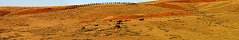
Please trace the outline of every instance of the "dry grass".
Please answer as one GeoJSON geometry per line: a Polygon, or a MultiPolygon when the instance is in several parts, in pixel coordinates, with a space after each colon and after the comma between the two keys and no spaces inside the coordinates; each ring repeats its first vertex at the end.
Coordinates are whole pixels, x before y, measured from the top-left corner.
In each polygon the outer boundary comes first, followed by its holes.
{"type": "Polygon", "coordinates": [[[46,7],[0,7],[0,40],[238,40],[239,38],[239,22],[237,17],[239,17],[238,5],[238,1],[224,0],[193,0],[195,1],[189,0],[163,0],[161,1],[149,2],[133,4],[110,4],[100,5],[78,6],[68,6],[46,7]]]}

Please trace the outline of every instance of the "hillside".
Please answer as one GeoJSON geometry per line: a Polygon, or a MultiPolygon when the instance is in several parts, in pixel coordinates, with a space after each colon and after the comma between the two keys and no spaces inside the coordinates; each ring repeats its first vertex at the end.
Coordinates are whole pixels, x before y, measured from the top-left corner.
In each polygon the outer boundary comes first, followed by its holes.
{"type": "Polygon", "coordinates": [[[159,1],[145,2],[133,4],[104,4],[100,5],[78,6],[64,6],[44,7],[0,7],[0,40],[239,40],[239,17],[239,4],[237,0],[180,0],[161,0],[159,1]]]}

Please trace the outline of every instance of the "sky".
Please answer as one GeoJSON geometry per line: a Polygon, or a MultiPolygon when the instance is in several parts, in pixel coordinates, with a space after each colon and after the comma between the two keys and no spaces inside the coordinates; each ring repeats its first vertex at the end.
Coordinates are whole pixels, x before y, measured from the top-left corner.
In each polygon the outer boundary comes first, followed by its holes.
{"type": "Polygon", "coordinates": [[[56,6],[71,5],[83,4],[92,3],[96,3],[111,2],[136,2],[134,3],[141,2],[146,2],[150,0],[0,0],[0,6],[56,6]]]}

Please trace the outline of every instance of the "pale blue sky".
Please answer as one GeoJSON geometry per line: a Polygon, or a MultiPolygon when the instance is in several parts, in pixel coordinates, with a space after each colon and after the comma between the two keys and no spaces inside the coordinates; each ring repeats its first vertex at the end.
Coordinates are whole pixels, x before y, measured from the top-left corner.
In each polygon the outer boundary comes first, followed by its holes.
{"type": "Polygon", "coordinates": [[[110,2],[141,2],[150,1],[148,0],[0,0],[0,6],[54,6],[67,5],[80,4],[95,3],[110,2]]]}

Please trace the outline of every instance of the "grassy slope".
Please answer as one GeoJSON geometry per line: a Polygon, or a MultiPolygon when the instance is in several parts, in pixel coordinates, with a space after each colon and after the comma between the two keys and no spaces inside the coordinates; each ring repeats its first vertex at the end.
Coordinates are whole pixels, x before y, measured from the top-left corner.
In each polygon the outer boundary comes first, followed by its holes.
{"type": "Polygon", "coordinates": [[[217,1],[213,0],[205,1],[201,0],[197,1],[181,1],[177,0],[165,1],[164,0],[160,1],[143,3],[139,3],[135,5],[116,4],[108,5],[98,5],[79,7],[70,6],[64,7],[40,7],[30,8],[24,7],[20,8],[16,7],[1,7],[0,10],[0,22],[0,40],[10,39],[27,40],[25,39],[32,40],[42,40],[40,39],[47,40],[71,40],[76,39],[85,40],[90,39],[95,40],[99,39],[106,40],[143,40],[238,40],[239,26],[238,28],[239,19],[237,18],[239,14],[238,13],[239,4],[238,1],[231,1],[225,0],[221,1],[221,0],[217,1]],[[123,22],[119,22],[119,20],[123,22]]]}

